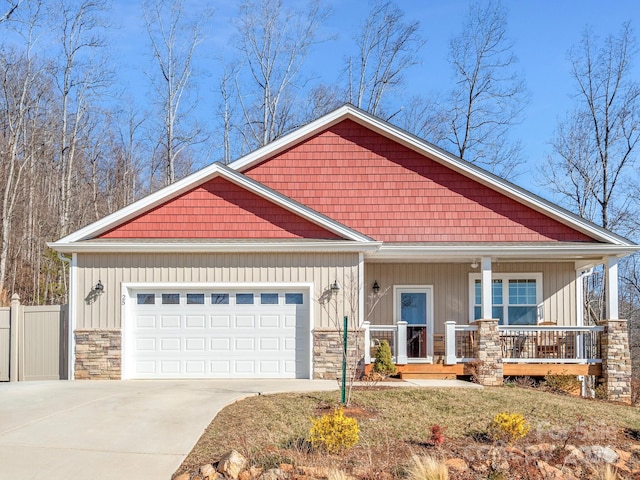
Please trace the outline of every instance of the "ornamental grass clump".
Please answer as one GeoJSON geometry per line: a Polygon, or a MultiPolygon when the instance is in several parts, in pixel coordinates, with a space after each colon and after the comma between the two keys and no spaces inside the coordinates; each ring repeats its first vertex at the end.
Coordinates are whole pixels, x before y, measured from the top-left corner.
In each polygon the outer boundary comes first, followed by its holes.
{"type": "Polygon", "coordinates": [[[419,457],[417,456],[413,456],[413,463],[407,472],[409,480],[448,480],[449,478],[448,468],[445,464],[430,456],[419,457]]]}
{"type": "Polygon", "coordinates": [[[314,448],[322,448],[330,453],[339,453],[354,446],[359,441],[359,427],[356,419],[344,416],[344,410],[341,408],[336,410],[331,414],[326,414],[316,419],[311,419],[312,425],[310,432],[309,440],[314,448]]]}
{"type": "Polygon", "coordinates": [[[489,427],[489,434],[496,440],[502,440],[511,443],[527,435],[531,428],[522,414],[514,413],[509,413],[503,412],[496,415],[492,420],[489,427]]]}

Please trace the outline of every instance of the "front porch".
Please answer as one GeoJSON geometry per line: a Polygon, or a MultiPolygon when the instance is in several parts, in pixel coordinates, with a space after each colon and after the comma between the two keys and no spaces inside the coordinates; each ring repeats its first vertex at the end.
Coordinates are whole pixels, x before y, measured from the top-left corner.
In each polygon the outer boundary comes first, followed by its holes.
{"type": "MultiPolygon", "coordinates": [[[[524,326],[500,326],[495,320],[481,321],[495,324],[494,336],[497,331],[497,350],[491,361],[501,364],[503,377],[514,376],[543,376],[549,374],[586,375],[602,376],[604,325],[594,326],[564,326],[546,325],[524,326]]],[[[482,331],[477,324],[459,325],[451,321],[445,323],[445,334],[432,336],[432,354],[418,359],[411,355],[411,342],[407,340],[407,323],[402,321],[394,325],[372,325],[364,323],[364,363],[369,368],[374,359],[377,346],[385,339],[391,347],[393,358],[401,378],[449,379],[476,374],[477,362],[487,354],[479,349],[484,339],[480,338],[482,331]]]]}

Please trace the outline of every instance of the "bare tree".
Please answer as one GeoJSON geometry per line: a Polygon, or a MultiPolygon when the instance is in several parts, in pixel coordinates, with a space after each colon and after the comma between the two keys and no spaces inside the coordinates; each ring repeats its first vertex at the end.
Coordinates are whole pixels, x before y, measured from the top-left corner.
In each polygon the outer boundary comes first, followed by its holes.
{"type": "Polygon", "coordinates": [[[193,73],[193,59],[196,48],[202,43],[201,24],[209,15],[205,12],[191,12],[190,16],[186,15],[184,0],[155,0],[152,4],[145,3],[143,8],[146,28],[151,44],[153,57],[159,70],[159,75],[153,75],[153,84],[163,118],[162,131],[159,141],[159,154],[162,158],[165,186],[176,181],[176,162],[185,148],[204,141],[201,128],[193,122],[187,124],[186,119],[196,106],[194,101],[189,102],[187,97],[193,73]]]}
{"type": "Polygon", "coordinates": [[[0,62],[3,68],[0,77],[0,101],[2,134],[1,138],[0,153],[1,202],[0,293],[4,291],[7,274],[7,263],[10,253],[15,209],[23,191],[24,175],[33,164],[33,119],[37,117],[46,102],[47,80],[43,78],[43,64],[35,59],[34,48],[38,38],[38,30],[42,15],[42,6],[40,2],[33,2],[22,18],[17,19],[14,25],[18,34],[24,41],[24,54],[9,50],[0,51],[0,62]]]}
{"type": "Polygon", "coordinates": [[[102,0],[85,0],[79,3],[62,0],[52,6],[52,16],[60,26],[60,34],[61,54],[56,77],[61,99],[60,115],[61,121],[58,143],[59,152],[60,192],[60,235],[64,236],[70,231],[73,202],[79,169],[77,163],[83,137],[87,138],[85,128],[89,123],[92,99],[100,94],[110,81],[109,74],[99,56],[106,44],[102,35],[105,24],[101,17],[107,7],[102,0]]]}
{"type": "Polygon", "coordinates": [[[435,138],[439,144],[459,157],[477,164],[503,177],[512,177],[520,161],[520,145],[509,141],[509,129],[519,121],[526,99],[526,92],[523,80],[515,69],[516,59],[512,52],[513,45],[507,34],[507,11],[499,2],[477,2],[471,5],[461,33],[450,41],[449,59],[454,71],[454,85],[443,107],[443,131],[435,138]]]}
{"type": "Polygon", "coordinates": [[[354,38],[358,49],[358,57],[348,59],[349,87],[348,97],[351,103],[375,115],[383,116],[389,119],[391,115],[384,110],[384,100],[388,93],[402,84],[407,69],[418,63],[417,53],[424,43],[419,34],[419,22],[405,23],[404,14],[396,4],[388,0],[377,0],[372,6],[368,16],[354,38]]]}
{"type": "MultiPolygon", "coordinates": [[[[636,238],[640,232],[637,221],[638,207],[637,194],[633,192],[634,183],[637,189],[637,174],[633,167],[637,164],[638,143],[640,139],[640,84],[632,75],[631,64],[637,52],[635,39],[630,24],[625,22],[617,36],[611,35],[599,40],[589,28],[585,29],[580,42],[569,51],[570,71],[575,87],[575,107],[559,124],[552,142],[553,153],[548,159],[543,174],[546,185],[559,194],[564,205],[605,228],[636,238]]],[[[634,304],[639,298],[636,293],[638,259],[632,257],[622,262],[621,274],[624,309],[637,318],[638,304],[634,304]]],[[[587,286],[587,310],[594,318],[602,318],[604,310],[604,275],[598,270],[587,286]]]]}
{"type": "Polygon", "coordinates": [[[553,154],[548,160],[548,168],[544,168],[546,183],[562,196],[567,206],[586,218],[608,229],[620,229],[630,218],[637,205],[630,201],[626,184],[633,172],[640,132],[640,84],[632,77],[631,62],[636,52],[636,46],[630,24],[626,22],[617,36],[609,35],[601,43],[589,28],[585,31],[579,44],[569,51],[570,69],[575,88],[576,107],[559,125],[552,143],[553,154]]]}
{"type": "Polygon", "coordinates": [[[301,109],[296,102],[297,93],[302,89],[307,80],[300,78],[300,71],[310,47],[318,41],[315,36],[317,28],[329,14],[328,10],[321,8],[318,0],[313,0],[301,11],[285,10],[281,0],[247,0],[241,5],[237,29],[237,46],[244,61],[245,77],[236,81],[238,97],[244,124],[243,132],[245,144],[250,148],[262,146],[279,137],[296,124],[296,116],[301,109]]]}

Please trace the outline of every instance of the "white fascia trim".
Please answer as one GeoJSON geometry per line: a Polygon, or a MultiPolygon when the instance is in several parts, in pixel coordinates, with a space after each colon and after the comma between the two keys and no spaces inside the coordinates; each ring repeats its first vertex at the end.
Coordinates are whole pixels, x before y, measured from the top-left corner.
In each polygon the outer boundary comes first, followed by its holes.
{"type": "Polygon", "coordinates": [[[91,241],[87,242],[50,243],[46,244],[59,252],[68,253],[122,253],[126,252],[139,253],[168,253],[172,252],[189,253],[224,253],[241,252],[245,253],[256,252],[368,252],[377,250],[382,242],[367,242],[337,241],[329,243],[325,242],[275,243],[243,243],[239,242],[227,243],[190,243],[186,242],[146,243],[132,241],[112,242],[91,241]]]}
{"type": "Polygon", "coordinates": [[[569,226],[598,240],[619,245],[634,245],[629,240],[583,219],[563,208],[485,170],[455,156],[406,131],[351,105],[345,105],[256,151],[231,163],[229,167],[235,170],[242,171],[277,153],[290,147],[292,143],[301,141],[345,119],[350,119],[410,148],[419,153],[429,155],[442,164],[508,196],[569,226]]]}
{"type": "Polygon", "coordinates": [[[355,241],[365,242],[372,241],[371,238],[356,231],[298,202],[293,200],[238,172],[224,165],[219,166],[221,175],[230,181],[279,206],[296,214],[344,238],[355,241]]]}
{"type": "Polygon", "coordinates": [[[471,245],[453,246],[430,246],[426,245],[414,246],[387,246],[383,245],[377,250],[367,255],[372,258],[390,258],[406,256],[438,256],[449,257],[463,256],[476,257],[489,256],[521,258],[535,258],[542,255],[546,256],[585,255],[611,255],[623,257],[640,250],[640,245],[623,246],[607,244],[599,245],[590,244],[582,245],[578,243],[574,245],[565,245],[559,246],[549,245],[539,246],[523,245],[511,246],[507,245],[491,246],[471,245]]]}

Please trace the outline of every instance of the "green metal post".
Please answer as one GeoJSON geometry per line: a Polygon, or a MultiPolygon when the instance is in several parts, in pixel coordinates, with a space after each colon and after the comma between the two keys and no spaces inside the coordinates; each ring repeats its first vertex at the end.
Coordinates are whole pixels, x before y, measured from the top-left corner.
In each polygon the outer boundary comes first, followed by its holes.
{"type": "Polygon", "coordinates": [[[341,398],[341,402],[344,406],[346,403],[346,387],[347,353],[347,348],[348,330],[347,332],[348,324],[348,317],[344,315],[343,332],[343,348],[342,371],[342,375],[341,398]]]}

